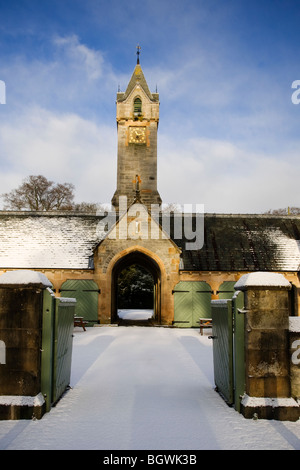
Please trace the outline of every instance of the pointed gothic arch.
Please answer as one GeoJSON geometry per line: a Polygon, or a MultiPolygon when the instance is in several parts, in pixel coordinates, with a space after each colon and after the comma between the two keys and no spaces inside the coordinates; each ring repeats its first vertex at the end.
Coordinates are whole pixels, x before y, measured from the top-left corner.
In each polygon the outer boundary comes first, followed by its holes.
{"type": "Polygon", "coordinates": [[[111,323],[118,321],[117,289],[117,283],[119,274],[128,267],[134,265],[139,265],[149,271],[153,278],[154,286],[154,300],[153,304],[154,314],[154,318],[157,323],[161,323],[161,270],[158,263],[149,255],[137,249],[136,249],[120,257],[115,263],[112,269],[111,280],[111,323]]]}

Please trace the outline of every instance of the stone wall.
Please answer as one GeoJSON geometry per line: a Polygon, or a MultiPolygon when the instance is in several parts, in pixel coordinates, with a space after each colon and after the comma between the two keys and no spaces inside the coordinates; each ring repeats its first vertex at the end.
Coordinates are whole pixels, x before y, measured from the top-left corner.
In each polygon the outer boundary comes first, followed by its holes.
{"type": "Polygon", "coordinates": [[[45,411],[45,402],[41,392],[41,360],[42,338],[42,316],[43,290],[51,285],[44,275],[28,271],[15,271],[4,274],[0,279],[0,335],[1,345],[5,347],[5,360],[0,365],[0,419],[41,418],[45,411]]]}
{"type": "Polygon", "coordinates": [[[296,337],[300,339],[300,332],[290,332],[289,301],[288,291],[292,287],[283,275],[275,273],[264,273],[258,272],[243,276],[235,285],[235,289],[243,291],[245,295],[245,328],[244,332],[245,342],[245,393],[241,402],[241,412],[247,418],[253,417],[284,420],[296,420],[300,417],[299,386],[300,371],[299,365],[292,363],[291,349],[296,337]]]}

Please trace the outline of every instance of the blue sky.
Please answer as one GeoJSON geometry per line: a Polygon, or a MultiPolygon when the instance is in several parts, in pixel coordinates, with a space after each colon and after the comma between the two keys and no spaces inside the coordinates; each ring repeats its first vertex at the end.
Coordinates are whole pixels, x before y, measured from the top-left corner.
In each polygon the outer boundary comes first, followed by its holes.
{"type": "Polygon", "coordinates": [[[160,117],[158,143],[158,188],[164,202],[203,204],[206,212],[247,213],[292,206],[300,207],[299,187],[300,167],[300,105],[292,103],[292,83],[300,78],[299,46],[300,42],[300,2],[296,0],[142,0],[84,0],[0,0],[0,79],[6,84],[6,104],[0,104],[0,174],[1,194],[15,188],[30,174],[41,174],[57,182],[69,182],[75,184],[77,201],[109,202],[116,188],[117,139],[115,99],[118,88],[125,90],[136,63],[136,44],[141,44],[141,64],[150,89],[160,93],[160,117]]]}

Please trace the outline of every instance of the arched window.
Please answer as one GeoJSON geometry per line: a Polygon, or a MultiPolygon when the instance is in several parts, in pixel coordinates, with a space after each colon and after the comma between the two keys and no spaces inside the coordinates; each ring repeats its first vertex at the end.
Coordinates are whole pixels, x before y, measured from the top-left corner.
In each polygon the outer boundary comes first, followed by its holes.
{"type": "Polygon", "coordinates": [[[139,116],[141,114],[142,110],[142,103],[141,99],[137,97],[136,99],[135,97],[134,104],[134,110],[133,108],[134,114],[135,116],[139,116]]]}

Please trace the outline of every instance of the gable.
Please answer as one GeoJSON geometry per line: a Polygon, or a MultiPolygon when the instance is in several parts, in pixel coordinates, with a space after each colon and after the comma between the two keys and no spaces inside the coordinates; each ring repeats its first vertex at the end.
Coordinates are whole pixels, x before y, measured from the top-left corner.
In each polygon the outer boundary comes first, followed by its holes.
{"type": "Polygon", "coordinates": [[[152,94],[150,91],[144,75],[142,69],[140,65],[136,65],[136,66],[133,73],[126,90],[124,94],[119,94],[119,100],[126,100],[128,97],[132,92],[137,85],[139,85],[143,90],[146,96],[152,101],[153,101],[155,97],[154,98],[152,94]]]}
{"type": "Polygon", "coordinates": [[[152,218],[147,209],[143,204],[136,202],[129,207],[109,230],[99,243],[98,248],[98,254],[101,253],[101,267],[105,270],[113,257],[124,250],[139,249],[154,253],[160,257],[170,269],[168,265],[175,256],[178,260],[179,266],[179,257],[181,250],[161,227],[156,220],[152,218]]]}

